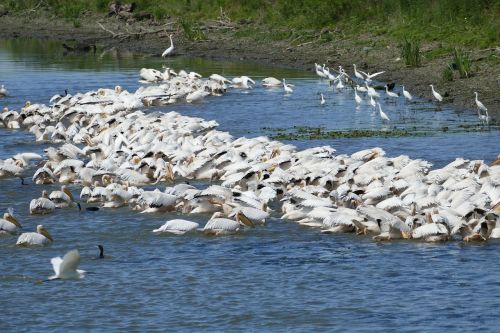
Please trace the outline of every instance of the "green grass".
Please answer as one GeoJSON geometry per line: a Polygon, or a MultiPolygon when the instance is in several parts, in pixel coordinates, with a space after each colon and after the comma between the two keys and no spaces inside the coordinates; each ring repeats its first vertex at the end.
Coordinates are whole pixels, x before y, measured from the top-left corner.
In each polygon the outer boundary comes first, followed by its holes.
{"type": "Polygon", "coordinates": [[[402,44],[401,49],[401,55],[405,62],[406,66],[415,67],[419,67],[421,63],[420,46],[418,42],[407,38],[405,38],[402,44]]]}
{"type": "MultiPolygon", "coordinates": [[[[387,36],[397,41],[406,38],[423,42],[441,41],[444,47],[452,47],[456,45],[471,48],[483,48],[497,46],[500,42],[500,0],[379,0],[375,1],[357,0],[182,0],[135,0],[136,12],[150,12],[156,20],[162,20],[168,17],[182,17],[193,22],[218,19],[221,8],[231,21],[250,20],[263,31],[291,30],[300,31],[314,30],[318,32],[325,28],[337,29],[346,35],[370,32],[376,36],[387,36]]],[[[103,14],[107,12],[108,0],[43,0],[40,7],[55,15],[69,19],[79,18],[85,11],[95,12],[103,14]]],[[[4,6],[14,12],[33,8],[39,4],[40,0],[3,0],[4,6]]],[[[335,36],[320,36],[324,42],[334,40],[335,36]]],[[[287,38],[285,34],[278,34],[273,38],[287,38]]]]}
{"type": "Polygon", "coordinates": [[[452,63],[453,68],[457,70],[459,74],[460,78],[465,78],[469,77],[472,73],[472,62],[468,53],[460,49],[456,48],[455,47],[453,54],[453,65],[452,63]]]}

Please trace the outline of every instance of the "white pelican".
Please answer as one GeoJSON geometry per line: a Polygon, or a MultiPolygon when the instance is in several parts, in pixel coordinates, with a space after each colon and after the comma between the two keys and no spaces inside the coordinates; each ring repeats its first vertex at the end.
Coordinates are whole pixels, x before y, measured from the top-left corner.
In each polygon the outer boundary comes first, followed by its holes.
{"type": "Polygon", "coordinates": [[[34,215],[37,214],[46,214],[51,213],[55,210],[56,206],[49,198],[48,192],[44,189],[42,192],[42,197],[35,199],[31,200],[30,205],[30,214],[34,215]]]}
{"type": "Polygon", "coordinates": [[[0,221],[0,235],[3,234],[14,234],[18,229],[23,227],[21,225],[15,217],[13,213],[13,209],[12,208],[8,208],[8,212],[4,213],[3,217],[0,221]]]}
{"type": "Polygon", "coordinates": [[[236,233],[240,230],[240,225],[245,225],[251,227],[255,226],[243,213],[239,212],[236,215],[236,221],[231,219],[226,218],[222,217],[225,215],[221,212],[215,212],[207,223],[203,229],[203,233],[210,235],[224,235],[236,233]]]}
{"type": "Polygon", "coordinates": [[[49,277],[49,280],[60,279],[73,279],[77,280],[85,277],[85,271],[77,269],[80,262],[80,256],[79,251],[75,249],[66,253],[63,258],[59,257],[55,257],[51,259],[51,262],[55,275],[49,277]]]}
{"type": "Polygon", "coordinates": [[[8,96],[8,92],[4,85],[1,85],[0,88],[0,98],[3,97],[8,96]]]}
{"type": "Polygon", "coordinates": [[[249,82],[255,85],[255,81],[250,78],[251,77],[246,76],[243,76],[239,77],[234,77],[232,81],[233,87],[237,88],[246,89],[250,89],[253,87],[249,85],[249,82]]]}
{"type": "Polygon", "coordinates": [[[377,102],[377,103],[379,110],[379,114],[382,120],[385,121],[390,121],[390,118],[382,111],[380,103],[377,102]]]}
{"type": "Polygon", "coordinates": [[[189,232],[195,231],[199,228],[199,224],[195,222],[190,221],[181,219],[174,219],[168,221],[163,225],[159,228],[152,231],[155,233],[159,233],[163,232],[170,233],[178,235],[182,235],[189,232]]]}
{"type": "Polygon", "coordinates": [[[407,90],[406,91],[404,86],[403,85],[402,88],[403,94],[406,99],[410,101],[412,100],[412,96],[407,90]]]}
{"type": "Polygon", "coordinates": [[[170,54],[171,54],[174,49],[174,47],[172,39],[172,35],[170,33],[169,37],[170,41],[170,47],[169,47],[163,52],[161,56],[164,57],[165,57],[170,54]]]}
{"type": "Polygon", "coordinates": [[[70,205],[74,200],[72,193],[69,190],[65,185],[63,185],[60,190],[50,192],[49,199],[55,204],[56,208],[65,208],[70,206],[70,205]]]}
{"type": "Polygon", "coordinates": [[[279,87],[282,83],[281,81],[273,77],[267,77],[262,80],[262,85],[267,88],[270,87],[279,87]]]}
{"type": "Polygon", "coordinates": [[[428,85],[431,87],[432,91],[432,93],[435,99],[440,102],[444,99],[443,98],[438,92],[434,90],[434,86],[432,84],[428,85]]]}
{"type": "Polygon", "coordinates": [[[35,232],[24,233],[20,235],[15,245],[24,246],[30,246],[41,245],[39,246],[47,245],[53,242],[53,238],[43,226],[44,225],[38,225],[35,232]]]}
{"type": "Polygon", "coordinates": [[[283,81],[283,84],[284,90],[286,94],[290,94],[294,91],[293,90],[289,84],[286,84],[285,79],[283,79],[282,83],[283,81]]]}

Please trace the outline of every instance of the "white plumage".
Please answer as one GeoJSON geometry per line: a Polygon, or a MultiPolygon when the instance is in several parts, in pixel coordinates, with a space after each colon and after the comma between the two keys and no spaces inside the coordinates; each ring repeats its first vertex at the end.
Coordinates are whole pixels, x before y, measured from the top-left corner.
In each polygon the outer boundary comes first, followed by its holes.
{"type": "Polygon", "coordinates": [[[80,262],[80,255],[78,250],[72,250],[65,254],[63,258],[59,257],[55,257],[51,259],[51,262],[55,275],[49,277],[50,280],[57,279],[80,279],[84,277],[86,272],[82,270],[77,269],[80,262]]]}
{"type": "Polygon", "coordinates": [[[164,225],[159,228],[152,231],[155,233],[159,233],[164,232],[179,235],[186,234],[184,233],[195,231],[199,228],[199,224],[195,222],[190,221],[181,219],[175,219],[167,221],[164,225]]]}

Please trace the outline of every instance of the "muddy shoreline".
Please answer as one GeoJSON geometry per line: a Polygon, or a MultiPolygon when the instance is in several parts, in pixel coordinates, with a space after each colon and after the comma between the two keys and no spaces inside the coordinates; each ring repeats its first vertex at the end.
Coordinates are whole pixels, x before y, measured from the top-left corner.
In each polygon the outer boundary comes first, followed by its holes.
{"type": "MultiPolygon", "coordinates": [[[[189,41],[174,19],[159,24],[151,21],[133,22],[126,22],[117,18],[92,15],[85,17],[78,22],[78,27],[43,12],[39,15],[33,16],[5,15],[0,17],[0,38],[25,38],[44,39],[72,43],[90,44],[95,43],[110,48],[160,57],[161,52],[169,45],[168,34],[173,34],[175,48],[174,55],[206,58],[220,60],[242,61],[308,70],[312,70],[315,62],[324,63],[333,68],[343,65],[350,74],[354,62],[363,70],[369,72],[386,71],[378,77],[381,82],[395,82],[403,85],[415,96],[431,99],[432,95],[429,84],[433,83],[441,94],[445,96],[443,103],[450,104],[460,109],[467,109],[471,112],[475,112],[474,91],[478,92],[481,100],[487,107],[491,116],[498,120],[500,116],[500,49],[478,50],[470,52],[475,71],[473,77],[444,82],[442,78],[442,70],[452,60],[450,55],[441,56],[430,60],[424,58],[421,68],[408,68],[399,60],[400,50],[396,42],[380,36],[365,35],[345,37],[339,32],[338,39],[327,42],[316,40],[296,45],[291,40],[273,41],[258,39],[254,37],[236,37],[235,32],[249,27],[240,25],[205,30],[206,41],[189,41]]],[[[437,43],[422,46],[423,54],[441,46],[437,43]]]]}

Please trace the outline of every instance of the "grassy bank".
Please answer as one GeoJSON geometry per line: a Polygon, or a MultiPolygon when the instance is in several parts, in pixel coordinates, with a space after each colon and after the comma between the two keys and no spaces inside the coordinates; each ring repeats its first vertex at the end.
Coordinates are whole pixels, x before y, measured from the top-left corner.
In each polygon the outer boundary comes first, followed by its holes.
{"type": "MultiPolygon", "coordinates": [[[[384,35],[400,40],[407,38],[426,42],[437,41],[449,46],[464,46],[474,48],[484,48],[496,46],[500,43],[500,0],[381,0],[377,1],[355,0],[166,0],[134,0],[121,3],[134,2],[134,14],[149,13],[156,20],[163,20],[168,17],[179,17],[190,22],[221,19],[242,23],[253,23],[248,29],[238,32],[243,35],[250,36],[256,33],[254,28],[264,26],[272,29],[268,37],[277,40],[290,38],[299,31],[313,31],[320,32],[320,38],[329,41],[335,39],[337,34],[344,35],[367,33],[375,35],[384,35]]],[[[3,5],[5,10],[12,12],[35,13],[34,9],[44,9],[59,17],[77,22],[78,19],[89,12],[104,14],[108,12],[108,0],[6,0],[3,5]]]]}

